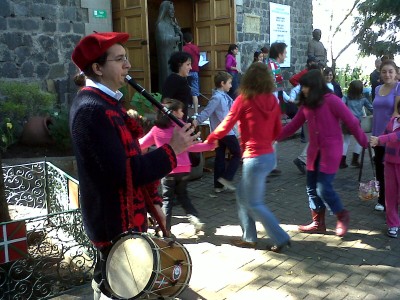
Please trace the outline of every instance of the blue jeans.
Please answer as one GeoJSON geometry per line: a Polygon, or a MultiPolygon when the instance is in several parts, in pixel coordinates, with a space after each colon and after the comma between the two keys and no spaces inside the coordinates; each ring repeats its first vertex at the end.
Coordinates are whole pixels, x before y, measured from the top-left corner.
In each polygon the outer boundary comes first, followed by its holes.
{"type": "Polygon", "coordinates": [[[188,81],[189,85],[191,89],[191,95],[194,96],[198,96],[200,95],[199,90],[199,77],[198,72],[191,71],[189,72],[188,81]]]}
{"type": "Polygon", "coordinates": [[[240,165],[241,155],[241,151],[240,146],[238,140],[235,135],[228,135],[218,140],[219,146],[215,150],[216,154],[214,162],[214,188],[221,188],[224,186],[216,180],[221,177],[227,180],[232,181],[240,165]],[[226,162],[225,155],[226,149],[228,149],[231,154],[231,159],[226,167],[225,160],[226,162]]]}
{"type": "Polygon", "coordinates": [[[237,95],[238,95],[237,90],[239,87],[239,74],[235,72],[229,72],[232,77],[232,86],[228,93],[229,96],[234,100],[236,99],[237,95]]]}
{"type": "Polygon", "coordinates": [[[315,171],[311,171],[307,170],[307,181],[306,185],[307,192],[309,199],[309,208],[317,212],[318,212],[322,209],[325,209],[325,202],[330,207],[333,213],[337,213],[343,210],[343,205],[338,194],[334,190],[332,184],[336,174],[327,174],[319,171],[319,159],[317,159],[315,165],[315,171]]]}
{"type": "Polygon", "coordinates": [[[290,238],[288,234],[281,228],[277,219],[267,206],[264,201],[266,189],[266,178],[273,168],[276,160],[275,153],[271,153],[252,158],[246,158],[243,160],[242,173],[242,177],[239,185],[236,191],[238,214],[243,234],[243,241],[253,242],[257,242],[257,234],[255,222],[257,220],[261,222],[270,238],[271,238],[274,244],[279,246],[285,244],[290,238]]]}

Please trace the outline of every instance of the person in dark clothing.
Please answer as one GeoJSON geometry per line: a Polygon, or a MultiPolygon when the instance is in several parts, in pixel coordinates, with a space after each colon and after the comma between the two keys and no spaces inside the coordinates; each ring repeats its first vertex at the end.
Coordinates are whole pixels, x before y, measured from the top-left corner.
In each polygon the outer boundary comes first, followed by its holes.
{"type": "Polygon", "coordinates": [[[323,70],[323,74],[325,78],[325,80],[328,86],[332,91],[333,89],[334,94],[340,98],[344,97],[343,96],[342,90],[338,82],[336,82],[335,77],[336,77],[334,72],[332,68],[328,67],[327,67],[323,70]]]}
{"type": "Polygon", "coordinates": [[[192,62],[192,58],[190,54],[186,52],[174,52],[171,56],[168,62],[172,72],[167,78],[163,85],[162,92],[162,98],[164,99],[169,98],[178,100],[184,103],[184,107],[183,112],[184,113],[183,120],[186,122],[188,114],[188,106],[192,101],[192,96],[191,89],[188,82],[187,78],[192,68],[191,64],[192,62]]]}
{"type": "Polygon", "coordinates": [[[375,88],[381,84],[380,75],[380,67],[382,62],[380,57],[375,60],[375,67],[374,71],[370,74],[371,94],[371,96],[372,102],[375,98],[375,88]]]}
{"type": "Polygon", "coordinates": [[[85,76],[85,80],[74,80],[85,84],[78,93],[71,106],[69,123],[73,147],[77,162],[80,191],[80,202],[85,232],[98,251],[92,286],[94,290],[94,299],[101,299],[101,260],[111,247],[111,242],[122,233],[128,231],[147,232],[147,212],[158,216],[165,227],[165,216],[161,209],[162,201],[157,192],[158,181],[176,167],[176,155],[182,152],[195,143],[198,135],[191,136],[192,130],[188,125],[176,130],[170,142],[149,153],[142,155],[138,139],[144,132],[136,119],[130,117],[122,106],[120,100],[123,95],[118,89],[125,85],[125,77],[131,67],[122,44],[128,40],[129,35],[125,33],[106,32],[88,35],[79,42],[72,53],[72,60],[82,72],[79,77],[85,76]]]}

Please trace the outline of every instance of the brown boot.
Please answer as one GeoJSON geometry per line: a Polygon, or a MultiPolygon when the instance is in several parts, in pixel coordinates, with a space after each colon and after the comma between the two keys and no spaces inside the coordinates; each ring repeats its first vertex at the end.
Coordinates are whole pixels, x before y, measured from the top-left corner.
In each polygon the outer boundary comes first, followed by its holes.
{"type": "Polygon", "coordinates": [[[359,154],[355,153],[353,153],[353,155],[351,165],[352,166],[359,168],[361,167],[361,166],[358,160],[359,156],[359,154]]]}
{"type": "Polygon", "coordinates": [[[341,160],[339,168],[342,169],[347,168],[348,166],[346,163],[346,156],[343,155],[341,160]]]}
{"type": "Polygon", "coordinates": [[[336,235],[341,237],[345,235],[347,233],[349,225],[350,217],[350,215],[348,211],[344,209],[342,211],[336,214],[337,218],[336,233],[336,235]]]}
{"type": "Polygon", "coordinates": [[[325,208],[317,212],[311,209],[312,218],[312,222],[310,224],[306,225],[302,225],[298,226],[299,231],[301,232],[313,234],[314,233],[325,233],[326,231],[325,218],[325,208]]]}

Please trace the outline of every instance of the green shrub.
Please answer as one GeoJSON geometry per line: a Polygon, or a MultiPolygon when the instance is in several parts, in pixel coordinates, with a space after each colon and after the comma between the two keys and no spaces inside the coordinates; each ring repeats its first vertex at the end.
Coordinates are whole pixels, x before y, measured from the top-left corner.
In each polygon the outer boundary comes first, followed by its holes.
{"type": "Polygon", "coordinates": [[[59,149],[68,150],[72,149],[72,145],[70,133],[69,128],[69,113],[66,108],[62,108],[59,112],[56,112],[51,115],[52,122],[49,126],[50,135],[51,135],[55,142],[55,144],[59,149]]]}
{"type": "Polygon", "coordinates": [[[14,133],[16,138],[21,134],[24,123],[32,116],[41,116],[50,114],[53,110],[56,100],[56,94],[46,92],[40,89],[39,84],[29,84],[21,82],[4,82],[0,82],[0,119],[9,118],[15,127],[14,133]]]}
{"type": "Polygon", "coordinates": [[[362,69],[358,67],[353,67],[355,68],[349,67],[351,66],[347,64],[345,68],[337,68],[336,71],[336,80],[340,85],[344,94],[348,93],[347,92],[348,87],[351,81],[356,80],[361,80],[364,84],[369,82],[369,75],[367,75],[363,74],[362,69]]]}
{"type": "Polygon", "coordinates": [[[0,125],[0,148],[1,152],[6,152],[7,148],[14,143],[14,127],[9,118],[4,118],[0,125]]]}
{"type": "MultiPolygon", "coordinates": [[[[131,105],[135,107],[135,109],[141,116],[145,116],[145,114],[153,113],[156,109],[153,106],[151,102],[138,92],[136,92],[132,98],[131,103],[131,105]]],[[[156,101],[161,102],[162,95],[159,93],[150,93],[156,101]]]]}

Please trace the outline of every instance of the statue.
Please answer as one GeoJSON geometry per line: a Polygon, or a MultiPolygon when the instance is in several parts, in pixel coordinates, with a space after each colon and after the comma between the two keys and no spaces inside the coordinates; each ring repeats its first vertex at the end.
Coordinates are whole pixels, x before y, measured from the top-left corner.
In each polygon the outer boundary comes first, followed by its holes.
{"type": "Polygon", "coordinates": [[[313,38],[309,43],[308,46],[308,58],[315,58],[317,62],[326,67],[327,61],[327,52],[322,42],[320,41],[321,37],[321,31],[320,29],[316,29],[312,32],[313,38]]]}
{"type": "Polygon", "coordinates": [[[163,1],[160,6],[159,15],[156,24],[156,32],[155,30],[158,63],[159,83],[159,91],[161,91],[164,83],[166,79],[171,72],[168,65],[168,61],[172,53],[178,51],[182,51],[182,47],[183,37],[181,30],[175,18],[174,11],[174,7],[172,1],[163,1]]]}

